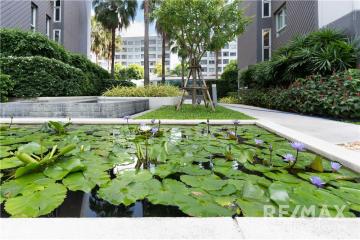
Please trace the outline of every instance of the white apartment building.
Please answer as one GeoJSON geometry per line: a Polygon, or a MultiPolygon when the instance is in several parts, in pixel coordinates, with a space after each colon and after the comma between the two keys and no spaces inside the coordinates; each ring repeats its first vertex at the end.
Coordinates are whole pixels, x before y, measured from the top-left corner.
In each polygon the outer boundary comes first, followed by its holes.
{"type": "MultiPolygon", "coordinates": [[[[115,62],[121,63],[123,66],[127,66],[131,64],[138,64],[144,67],[144,36],[140,37],[122,37],[122,51],[116,52],[115,58],[115,62]]],[[[150,73],[154,73],[155,67],[157,63],[161,63],[162,55],[162,38],[159,36],[149,36],[149,69],[150,73]]],[[[168,44],[166,44],[165,61],[166,71],[169,72],[170,70],[170,49],[168,44]]]]}
{"type": "MultiPolygon", "coordinates": [[[[234,40],[226,45],[221,51],[218,58],[219,60],[218,66],[218,70],[219,76],[222,74],[225,67],[231,60],[237,60],[237,40],[234,40]]],[[[202,67],[202,71],[204,76],[215,76],[215,53],[213,52],[208,52],[206,53],[205,53],[200,63],[202,67]]]]}

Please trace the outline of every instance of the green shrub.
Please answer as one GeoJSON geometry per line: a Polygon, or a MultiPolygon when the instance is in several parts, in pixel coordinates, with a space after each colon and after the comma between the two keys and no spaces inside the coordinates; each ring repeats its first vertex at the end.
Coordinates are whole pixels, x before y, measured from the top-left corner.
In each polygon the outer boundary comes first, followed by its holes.
{"type": "Polygon", "coordinates": [[[324,77],[317,75],[310,76],[304,79],[298,79],[286,89],[282,88],[266,89],[249,89],[241,92],[241,103],[256,106],[306,114],[346,119],[360,119],[360,70],[352,69],[343,73],[334,74],[328,77],[324,77]]]}
{"type": "Polygon", "coordinates": [[[229,97],[224,97],[219,100],[220,103],[229,104],[236,104],[240,103],[240,101],[237,97],[231,96],[227,96],[229,97]]]}
{"type": "Polygon", "coordinates": [[[80,54],[71,53],[62,46],[41,34],[28,31],[24,31],[13,29],[0,29],[0,37],[1,41],[0,48],[0,54],[4,57],[15,56],[19,57],[26,56],[40,56],[61,61],[79,69],[86,75],[90,82],[88,94],[95,95],[101,94],[106,88],[103,83],[104,80],[111,78],[111,75],[105,70],[99,66],[93,63],[84,56],[80,54]]]}
{"type": "Polygon", "coordinates": [[[1,74],[0,72],[0,98],[1,102],[6,102],[8,99],[9,93],[13,90],[15,83],[10,77],[9,75],[1,74]]]}
{"type": "Polygon", "coordinates": [[[65,96],[88,95],[92,90],[92,85],[82,71],[69,65],[57,60],[38,56],[34,57],[6,57],[0,58],[0,69],[2,73],[10,75],[15,84],[14,89],[10,92],[10,96],[19,97],[29,97],[52,96],[65,96]]]}
{"type": "Polygon", "coordinates": [[[115,69],[116,69],[116,79],[121,80],[134,80],[143,79],[144,77],[144,69],[141,65],[135,64],[131,64],[127,67],[125,67],[119,64],[118,63],[115,69]]]}
{"type": "Polygon", "coordinates": [[[167,97],[180,96],[181,92],[179,88],[174,86],[166,85],[160,85],[156,86],[154,85],[150,85],[152,86],[144,87],[116,87],[111,89],[107,91],[103,94],[104,96],[115,97],[167,97]]]}
{"type": "Polygon", "coordinates": [[[284,87],[288,87],[292,83],[299,78],[305,78],[310,75],[317,74],[324,76],[328,76],[335,72],[339,72],[356,67],[356,62],[360,55],[360,49],[356,41],[351,42],[347,36],[335,30],[327,29],[324,29],[311,33],[307,36],[297,37],[283,47],[275,51],[271,60],[267,62],[259,63],[242,72],[240,79],[242,83],[250,88],[284,87]]]}
{"type": "Polygon", "coordinates": [[[108,90],[117,87],[135,87],[136,85],[130,81],[124,80],[118,80],[108,79],[103,82],[103,83],[105,90],[108,90]]]}

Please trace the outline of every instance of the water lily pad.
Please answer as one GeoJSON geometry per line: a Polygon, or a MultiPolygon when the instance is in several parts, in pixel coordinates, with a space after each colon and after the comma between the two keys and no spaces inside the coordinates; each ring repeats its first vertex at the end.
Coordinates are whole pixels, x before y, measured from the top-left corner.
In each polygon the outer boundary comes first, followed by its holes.
{"type": "Polygon", "coordinates": [[[283,184],[279,182],[275,182],[271,184],[269,188],[270,199],[277,203],[279,205],[288,205],[289,200],[288,187],[283,184]]]}
{"type": "Polygon", "coordinates": [[[227,182],[224,180],[222,180],[218,177],[214,175],[204,176],[196,176],[182,175],[180,178],[182,182],[183,182],[190,186],[195,187],[201,187],[202,189],[211,191],[212,190],[219,190],[223,188],[226,184],[227,182]]]}
{"type": "Polygon", "coordinates": [[[38,189],[30,194],[18,196],[13,198],[8,199],[5,204],[5,210],[10,214],[15,217],[36,217],[44,215],[50,213],[60,205],[65,200],[67,190],[63,185],[55,183],[51,183],[38,189]]]}
{"type": "Polygon", "coordinates": [[[181,182],[171,179],[164,179],[160,188],[155,191],[152,191],[147,197],[147,198],[150,202],[154,204],[173,205],[177,205],[177,202],[181,202],[185,198],[182,196],[188,195],[190,192],[188,188],[181,182]]]}
{"type": "Polygon", "coordinates": [[[0,146],[0,158],[4,158],[12,155],[11,151],[10,153],[11,147],[7,146],[6,146],[0,146]]]}
{"type": "Polygon", "coordinates": [[[242,193],[242,199],[250,201],[254,200],[256,201],[267,202],[270,200],[265,196],[265,192],[262,188],[255,184],[249,181],[247,181],[244,185],[242,193]]]}
{"type": "Polygon", "coordinates": [[[62,180],[63,183],[69,190],[74,191],[81,191],[89,193],[96,185],[96,183],[95,183],[90,180],[86,178],[82,172],[76,172],[78,173],[73,173],[68,175],[67,177],[62,180]]]}
{"type": "Polygon", "coordinates": [[[311,163],[309,167],[314,170],[319,172],[323,172],[324,170],[322,162],[322,158],[320,156],[316,156],[312,163],[311,163]]]}
{"type": "Polygon", "coordinates": [[[9,158],[5,158],[0,160],[0,170],[8,169],[17,167],[25,165],[24,164],[24,163],[16,158],[17,157],[11,157],[9,158]]]}
{"type": "Polygon", "coordinates": [[[266,172],[262,174],[266,175],[265,176],[274,180],[275,180],[288,183],[300,183],[301,181],[301,180],[294,176],[290,174],[286,173],[280,173],[266,172]]]}
{"type": "Polygon", "coordinates": [[[22,152],[30,154],[35,154],[37,155],[45,153],[48,150],[47,147],[44,146],[39,144],[40,143],[33,142],[29,142],[31,143],[28,143],[19,147],[18,150],[20,152],[22,152]]]}
{"type": "MultiPolygon", "coordinates": [[[[238,199],[236,202],[240,208],[241,210],[241,211],[245,217],[263,217],[265,216],[264,209],[265,203],[263,203],[255,201],[249,201],[241,199],[238,199]]],[[[274,208],[276,207],[268,204],[265,205],[272,207],[274,207],[274,208]]]]}
{"type": "Polygon", "coordinates": [[[43,173],[47,176],[56,180],[60,180],[64,178],[65,176],[71,172],[75,172],[77,171],[84,170],[85,168],[84,164],[82,163],[80,159],[76,158],[70,158],[72,159],[68,159],[57,162],[57,163],[46,168],[43,173]]]}

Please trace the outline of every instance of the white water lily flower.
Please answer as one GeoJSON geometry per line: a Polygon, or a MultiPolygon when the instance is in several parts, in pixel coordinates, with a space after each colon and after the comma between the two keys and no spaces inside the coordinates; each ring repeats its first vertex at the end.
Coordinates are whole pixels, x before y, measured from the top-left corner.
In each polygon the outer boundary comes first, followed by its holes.
{"type": "Polygon", "coordinates": [[[146,132],[151,130],[151,127],[146,125],[141,125],[140,128],[141,131],[146,132]]]}

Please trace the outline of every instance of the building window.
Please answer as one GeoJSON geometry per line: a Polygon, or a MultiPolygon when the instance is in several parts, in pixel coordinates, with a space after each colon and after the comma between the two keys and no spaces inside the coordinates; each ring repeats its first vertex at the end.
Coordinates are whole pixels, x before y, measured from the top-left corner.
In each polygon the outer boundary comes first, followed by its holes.
{"type": "Polygon", "coordinates": [[[236,52],[230,52],[230,56],[235,57],[237,55],[236,52]]]}
{"type": "Polygon", "coordinates": [[[51,19],[47,14],[46,17],[46,34],[49,39],[50,37],[50,25],[51,19]]]}
{"type": "Polygon", "coordinates": [[[54,29],[53,32],[53,40],[58,43],[61,43],[61,30],[59,29],[54,29]]]}
{"type": "Polygon", "coordinates": [[[37,15],[37,7],[36,5],[32,3],[31,6],[31,30],[35,32],[36,31],[37,15]]]}
{"type": "Polygon", "coordinates": [[[61,1],[59,0],[55,0],[54,3],[54,22],[61,22],[61,1]]]}
{"type": "Polygon", "coordinates": [[[229,59],[223,59],[223,64],[228,64],[229,63],[229,59]]]}
{"type": "Polygon", "coordinates": [[[276,14],[276,29],[277,33],[278,33],[285,28],[287,23],[286,22],[287,15],[286,11],[286,7],[282,7],[276,14]]]}
{"type": "Polygon", "coordinates": [[[223,52],[223,56],[227,57],[228,55],[229,57],[229,52],[223,52]]]}
{"type": "Polygon", "coordinates": [[[209,60],[209,64],[215,64],[215,60],[209,60]]]}
{"type": "Polygon", "coordinates": [[[262,60],[265,61],[269,60],[271,57],[271,29],[263,29],[262,32],[262,60]]]}
{"type": "Polygon", "coordinates": [[[270,17],[271,15],[271,0],[262,0],[262,17],[265,18],[270,17]]]}

